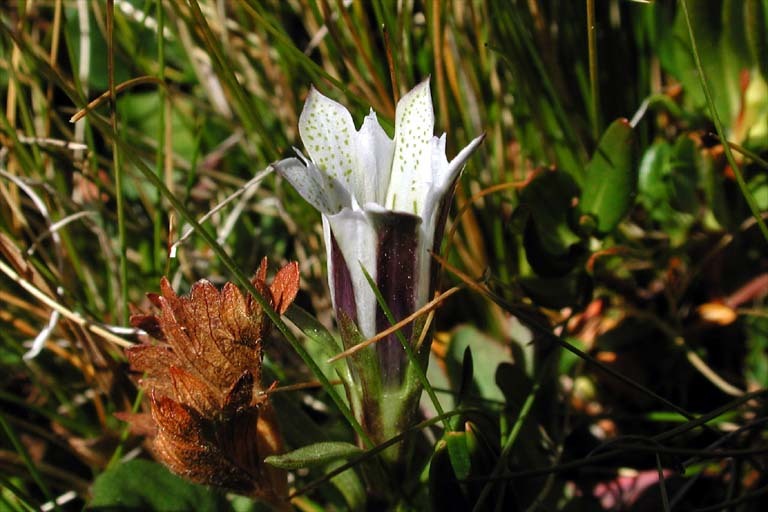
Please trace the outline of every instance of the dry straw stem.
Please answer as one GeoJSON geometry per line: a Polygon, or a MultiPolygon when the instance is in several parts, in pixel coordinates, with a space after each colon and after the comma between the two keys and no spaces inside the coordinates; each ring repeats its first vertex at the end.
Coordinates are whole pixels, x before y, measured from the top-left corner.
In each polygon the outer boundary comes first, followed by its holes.
{"type": "MultiPolygon", "coordinates": [[[[144,76],[128,80],[115,86],[115,95],[133,87],[149,83],[154,83],[164,87],[165,85],[163,81],[154,76],[144,76]]],[[[71,123],[75,123],[86,116],[89,112],[93,110],[106,100],[111,99],[111,92],[107,90],[96,98],[88,103],[86,106],[70,117],[69,122],[71,123]]]]}
{"type": "Polygon", "coordinates": [[[47,295],[29,281],[22,277],[8,265],[4,261],[0,260],[0,271],[1,271],[40,301],[69,320],[81,327],[86,329],[114,344],[121,347],[129,347],[135,344],[113,334],[107,329],[99,325],[93,323],[84,318],[78,313],[70,310],[47,295]]]}
{"type": "Polygon", "coordinates": [[[346,350],[327,360],[329,364],[334,363],[355,353],[374,343],[383,339],[402,328],[424,314],[431,312],[439,306],[446,299],[463,288],[456,286],[442,293],[407,317],[394,324],[389,328],[366,340],[346,350]]]}

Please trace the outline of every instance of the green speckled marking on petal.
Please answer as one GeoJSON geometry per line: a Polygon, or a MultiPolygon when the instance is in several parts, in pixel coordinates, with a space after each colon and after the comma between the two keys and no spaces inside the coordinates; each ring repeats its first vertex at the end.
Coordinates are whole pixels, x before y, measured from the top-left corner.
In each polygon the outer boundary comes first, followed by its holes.
{"type": "Polygon", "coordinates": [[[430,157],[430,144],[421,142],[431,140],[434,128],[434,115],[430,90],[428,80],[418,85],[401,99],[397,106],[396,113],[395,142],[395,155],[392,172],[386,203],[387,207],[395,210],[410,211],[413,203],[420,205],[425,193],[424,187],[429,187],[431,180],[430,157]],[[418,184],[415,189],[410,186],[414,181],[418,184]]]}
{"type": "Polygon", "coordinates": [[[312,89],[307,99],[299,121],[300,135],[306,146],[310,158],[317,163],[320,170],[341,183],[349,190],[351,189],[351,174],[344,172],[354,160],[354,151],[349,136],[340,135],[354,130],[354,124],[350,114],[343,106],[312,89]]]}

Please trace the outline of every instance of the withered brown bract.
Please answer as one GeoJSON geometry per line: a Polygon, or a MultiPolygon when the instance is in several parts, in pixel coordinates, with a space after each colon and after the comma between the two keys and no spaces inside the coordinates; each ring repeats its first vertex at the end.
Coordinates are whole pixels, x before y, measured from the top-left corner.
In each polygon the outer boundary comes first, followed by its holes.
{"type": "MultiPolygon", "coordinates": [[[[194,482],[221,487],[268,501],[281,508],[286,506],[287,485],[285,472],[264,463],[264,457],[282,452],[282,442],[274,412],[261,383],[262,341],[271,326],[257,301],[249,295],[244,295],[233,283],[226,283],[221,291],[204,279],[192,286],[189,296],[177,296],[165,277],[160,284],[161,294],[149,294],[149,301],[161,311],[157,315],[138,312],[131,317],[132,324],[143,329],[156,340],[157,344],[145,343],[125,350],[133,371],[141,373],[140,386],[148,392],[151,414],[119,415],[131,422],[140,432],[153,436],[152,449],[156,457],[174,472],[194,482]]],[[[298,264],[293,262],[280,269],[269,287],[266,282],[267,262],[265,257],[252,281],[253,285],[278,313],[282,314],[294,300],[299,288],[298,264]]]]}

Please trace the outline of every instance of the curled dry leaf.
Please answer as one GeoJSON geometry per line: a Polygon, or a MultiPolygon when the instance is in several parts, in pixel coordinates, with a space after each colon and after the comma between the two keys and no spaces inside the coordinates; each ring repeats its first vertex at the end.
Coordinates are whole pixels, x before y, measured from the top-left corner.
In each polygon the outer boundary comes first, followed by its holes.
{"type": "MultiPolygon", "coordinates": [[[[261,384],[262,342],[271,325],[254,297],[244,294],[231,282],[219,290],[205,279],[195,283],[188,296],[177,296],[166,278],[160,282],[160,294],[149,294],[149,301],[160,310],[158,315],[138,312],[131,317],[132,324],[143,329],[159,342],[130,347],[126,352],[133,371],[142,374],[140,384],[149,394],[151,415],[121,415],[137,425],[137,430],[153,436],[152,445],[156,457],[173,471],[195,482],[224,488],[263,499],[279,506],[286,506],[287,486],[285,472],[263,463],[264,457],[282,452],[282,442],[274,412],[261,384]]],[[[266,284],[267,262],[265,257],[251,283],[278,313],[284,313],[295,298],[299,287],[298,263],[291,263],[280,269],[270,286],[266,284]]]]}

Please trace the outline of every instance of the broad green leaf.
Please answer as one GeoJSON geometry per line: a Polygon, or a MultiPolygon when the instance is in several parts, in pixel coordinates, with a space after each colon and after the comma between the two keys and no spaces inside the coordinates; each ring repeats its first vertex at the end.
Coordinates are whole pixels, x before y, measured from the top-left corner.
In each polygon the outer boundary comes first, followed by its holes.
{"type": "Polygon", "coordinates": [[[637,181],[637,172],[632,159],[633,130],[627,119],[618,119],[612,123],[604,133],[592,158],[586,168],[586,175],[579,205],[582,214],[595,218],[596,235],[604,235],[610,233],[618,224],[633,204],[637,181]]]}
{"type": "MultiPolygon", "coordinates": [[[[165,106],[162,102],[162,97],[157,90],[149,92],[138,92],[138,90],[131,90],[120,96],[117,103],[118,113],[125,131],[130,134],[136,133],[153,138],[160,132],[162,122],[171,124],[173,153],[190,162],[194,157],[197,143],[192,120],[194,109],[192,105],[181,99],[175,98],[172,104],[170,119],[164,119],[161,115],[165,106]]],[[[212,122],[207,130],[214,133],[218,132],[212,122]]]]}
{"type": "Polygon", "coordinates": [[[364,452],[355,445],[345,442],[321,442],[299,448],[285,454],[269,456],[264,461],[278,468],[290,470],[312,467],[340,460],[347,460],[355,456],[359,455],[364,452]]]}
{"type": "Polygon", "coordinates": [[[688,230],[695,219],[691,214],[680,211],[673,207],[673,203],[684,204],[679,200],[687,194],[682,190],[675,191],[677,187],[687,187],[689,183],[689,169],[684,167],[685,158],[681,159],[685,153],[685,144],[671,145],[665,142],[660,142],[650,147],[643,156],[640,166],[638,185],[638,202],[642,204],[649,217],[660,225],[661,229],[668,235],[675,247],[686,241],[688,230]]]}
{"type": "Polygon", "coordinates": [[[658,202],[667,202],[667,191],[664,182],[664,176],[665,170],[672,148],[670,144],[666,142],[659,142],[649,147],[643,155],[639,168],[638,184],[639,198],[648,207],[658,202]]]}
{"type": "Polygon", "coordinates": [[[175,475],[159,464],[147,460],[135,459],[118,465],[96,477],[92,490],[93,498],[86,508],[90,510],[96,509],[150,511],[192,510],[206,512],[230,511],[231,508],[224,497],[205,487],[190,483],[175,475]]]}
{"type": "Polygon", "coordinates": [[[575,212],[573,204],[579,193],[577,185],[571,176],[561,171],[542,170],[536,174],[520,193],[520,210],[529,214],[524,233],[524,244],[526,251],[526,259],[536,273],[540,275],[565,275],[579,262],[579,257],[584,251],[582,238],[571,229],[575,212]]]}
{"type": "MultiPolygon", "coordinates": [[[[430,351],[429,358],[429,363],[427,367],[427,377],[434,389],[451,390],[451,383],[444,367],[441,359],[437,357],[433,351],[430,351]]],[[[438,413],[431,400],[426,394],[422,394],[420,401],[420,407],[426,417],[436,416],[438,413]]],[[[437,396],[444,411],[448,411],[455,408],[455,398],[453,393],[449,392],[440,392],[437,396]]]]}
{"type": "Polygon", "coordinates": [[[693,140],[687,136],[680,136],[674,145],[663,178],[667,186],[669,203],[677,211],[694,214],[698,210],[699,200],[697,196],[698,183],[697,166],[697,157],[698,151],[693,140]]]}
{"type": "Polygon", "coordinates": [[[467,398],[471,399],[472,395],[478,395],[483,398],[493,400],[503,401],[504,397],[501,391],[497,386],[494,377],[498,365],[503,362],[513,362],[510,353],[506,347],[473,326],[464,326],[457,329],[453,334],[449,343],[446,361],[449,377],[455,388],[460,384],[463,373],[463,367],[462,363],[466,349],[471,349],[474,372],[471,385],[467,386],[467,398]]]}

